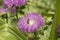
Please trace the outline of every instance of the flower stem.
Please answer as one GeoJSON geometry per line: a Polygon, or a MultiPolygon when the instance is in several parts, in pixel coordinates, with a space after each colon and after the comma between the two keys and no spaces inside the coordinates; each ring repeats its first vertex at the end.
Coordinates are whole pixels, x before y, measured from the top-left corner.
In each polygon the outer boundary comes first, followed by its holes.
{"type": "Polygon", "coordinates": [[[57,29],[60,24],[60,17],[59,19],[60,15],[60,0],[57,0],[56,3],[56,12],[53,24],[50,36],[49,40],[57,40],[57,29]]]}

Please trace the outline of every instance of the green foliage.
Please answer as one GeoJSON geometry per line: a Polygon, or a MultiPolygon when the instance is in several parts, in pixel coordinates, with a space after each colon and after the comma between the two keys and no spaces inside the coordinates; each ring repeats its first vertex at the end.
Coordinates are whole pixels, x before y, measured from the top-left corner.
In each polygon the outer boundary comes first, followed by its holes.
{"type": "MultiPolygon", "coordinates": [[[[28,1],[26,5],[21,7],[18,7],[17,14],[18,15],[12,15],[12,13],[7,12],[10,14],[6,14],[0,15],[0,40],[28,40],[28,38],[27,34],[26,34],[19,29],[18,26],[18,22],[19,18],[23,17],[23,16],[29,12],[37,12],[41,14],[42,14],[42,15],[45,19],[45,25],[40,29],[36,31],[38,32],[32,33],[34,35],[32,36],[33,38],[31,39],[36,40],[49,40],[50,35],[51,31],[52,29],[53,31],[52,27],[52,23],[54,18],[55,12],[55,6],[56,0],[26,0],[28,1]]],[[[0,5],[2,8],[2,3],[4,3],[0,0],[0,5]]],[[[58,38],[58,40],[59,40],[59,39],[58,38]]]]}

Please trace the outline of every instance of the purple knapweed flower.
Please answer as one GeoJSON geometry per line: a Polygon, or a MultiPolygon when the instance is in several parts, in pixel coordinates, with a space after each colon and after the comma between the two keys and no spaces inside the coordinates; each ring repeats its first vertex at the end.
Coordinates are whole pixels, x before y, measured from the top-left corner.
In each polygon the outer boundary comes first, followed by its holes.
{"type": "MultiPolygon", "coordinates": [[[[26,0],[4,0],[3,7],[2,10],[3,9],[4,10],[3,8],[6,8],[5,9],[5,11],[9,9],[7,8],[12,9],[10,10],[14,13],[16,13],[16,7],[21,6],[26,4],[26,0]]],[[[2,9],[0,9],[0,10],[1,10],[2,9]]],[[[0,11],[0,13],[1,13],[1,12],[0,11]]]]}
{"type": "Polygon", "coordinates": [[[11,6],[18,6],[25,5],[26,4],[26,0],[4,0],[4,5],[11,6]]]}
{"type": "Polygon", "coordinates": [[[58,32],[58,36],[60,36],[60,28],[56,31],[58,32]]]}
{"type": "Polygon", "coordinates": [[[34,32],[43,26],[45,23],[44,19],[40,14],[32,12],[32,13],[27,14],[26,16],[20,19],[19,20],[18,25],[20,29],[24,32],[34,32]]]}
{"type": "Polygon", "coordinates": [[[60,33],[60,29],[59,28],[57,32],[60,33]]]}
{"type": "Polygon", "coordinates": [[[60,26],[59,26],[57,31],[59,36],[60,36],[60,26]]]}

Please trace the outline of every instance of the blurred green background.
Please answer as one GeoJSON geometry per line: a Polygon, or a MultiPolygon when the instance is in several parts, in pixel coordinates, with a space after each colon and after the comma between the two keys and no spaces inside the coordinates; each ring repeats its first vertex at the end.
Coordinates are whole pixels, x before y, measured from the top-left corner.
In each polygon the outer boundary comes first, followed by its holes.
{"type": "MultiPolygon", "coordinates": [[[[55,8],[57,4],[56,4],[56,0],[27,0],[27,4],[25,6],[19,7],[19,9],[17,10],[18,15],[15,16],[11,16],[11,14],[10,13],[8,14],[10,16],[8,17],[8,23],[6,23],[7,22],[7,20],[6,20],[6,15],[5,14],[0,16],[0,40],[28,40],[28,36],[20,30],[18,29],[17,24],[18,24],[18,20],[19,18],[23,17],[26,14],[30,12],[37,12],[43,15],[42,16],[45,18],[45,24],[44,27],[43,27],[40,29],[35,34],[31,33],[31,36],[32,36],[33,40],[49,40],[50,39],[50,40],[54,40],[55,38],[54,36],[56,32],[55,32],[56,30],[55,29],[57,28],[54,29],[53,27],[54,26],[55,27],[54,24],[57,25],[55,22],[56,19],[59,17],[55,18],[55,12],[57,13],[58,11],[56,12],[56,8],[55,8]],[[17,16],[18,16],[18,19],[17,19],[17,16]],[[51,30],[53,30],[52,32],[51,30]],[[55,21],[54,18],[55,18],[55,21]],[[53,20],[54,20],[54,21],[53,20]],[[54,22],[54,23],[53,22],[54,22]],[[52,25],[53,25],[53,26],[52,25]],[[54,30],[55,30],[55,31],[54,30]],[[51,35],[50,35],[51,34],[51,35]]],[[[0,0],[0,8],[2,8],[3,7],[3,0],[0,0]]],[[[60,38],[57,39],[60,40],[60,38]]],[[[58,10],[59,8],[57,9],[58,10]]],[[[57,14],[56,15],[57,15],[57,14]]],[[[59,15],[59,14],[58,14],[59,15]]],[[[59,16],[60,17],[60,16],[59,16]]],[[[57,20],[58,21],[58,20],[57,20]]],[[[57,23],[58,23],[58,22],[57,23]]],[[[57,36],[57,35],[56,35],[57,36]]]]}

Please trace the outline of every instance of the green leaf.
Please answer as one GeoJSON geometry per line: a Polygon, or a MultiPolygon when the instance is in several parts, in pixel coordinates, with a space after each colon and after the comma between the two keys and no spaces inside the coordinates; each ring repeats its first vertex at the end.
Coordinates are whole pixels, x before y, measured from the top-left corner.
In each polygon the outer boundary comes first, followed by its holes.
{"type": "Polygon", "coordinates": [[[56,3],[56,13],[54,17],[54,20],[51,32],[50,37],[49,39],[52,40],[57,40],[57,32],[56,32],[58,27],[60,24],[60,17],[59,19],[60,15],[60,0],[57,0],[56,3]]]}
{"type": "Polygon", "coordinates": [[[11,27],[9,27],[11,30],[13,30],[18,36],[21,37],[23,40],[27,40],[27,37],[24,35],[24,33],[18,28],[18,20],[14,19],[12,21],[11,24],[9,26],[11,27]],[[12,26],[12,27],[11,26],[12,26]]]}
{"type": "MultiPolygon", "coordinates": [[[[13,21],[12,23],[10,23],[8,22],[7,24],[5,21],[7,20],[4,20],[4,19],[0,18],[0,36],[1,38],[0,38],[1,40],[27,40],[27,37],[23,34],[23,32],[20,31],[18,28],[17,23],[18,20],[13,21]],[[3,35],[8,35],[7,37],[3,35]],[[13,23],[14,22],[14,23],[13,23]],[[8,34],[9,34],[9,35],[8,34]]],[[[9,21],[9,20],[8,21],[9,21]]],[[[11,21],[11,20],[10,20],[11,21]]]]}
{"type": "Polygon", "coordinates": [[[60,38],[57,38],[57,40],[60,40],[60,38]]]}
{"type": "Polygon", "coordinates": [[[0,40],[19,40],[17,37],[12,34],[8,32],[2,31],[0,31],[0,40]]]}

